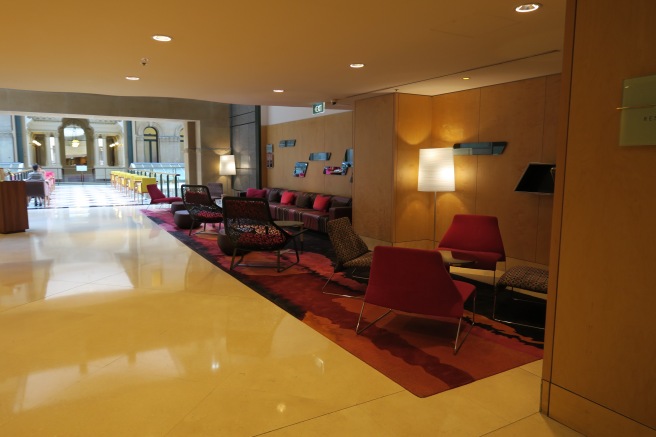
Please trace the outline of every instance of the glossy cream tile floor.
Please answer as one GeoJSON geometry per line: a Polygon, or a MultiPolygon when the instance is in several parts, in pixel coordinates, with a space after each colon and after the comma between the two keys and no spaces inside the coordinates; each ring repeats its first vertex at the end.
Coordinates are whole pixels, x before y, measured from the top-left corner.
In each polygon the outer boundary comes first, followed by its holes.
{"type": "MultiPolygon", "coordinates": [[[[578,434],[539,414],[540,361],[426,399],[417,398],[186,248],[140,213],[141,206],[30,209],[28,232],[0,236],[0,436],[260,436],[569,436],[578,434]]],[[[320,290],[301,290],[313,294],[320,290]]]]}

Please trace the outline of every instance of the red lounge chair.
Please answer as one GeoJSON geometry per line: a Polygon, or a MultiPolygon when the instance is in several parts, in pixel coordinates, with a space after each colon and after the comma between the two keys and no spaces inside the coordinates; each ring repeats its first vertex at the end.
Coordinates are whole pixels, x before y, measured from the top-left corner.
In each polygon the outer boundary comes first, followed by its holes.
{"type": "Polygon", "coordinates": [[[475,304],[476,290],[474,285],[452,279],[443,261],[439,251],[387,246],[378,246],[374,248],[369,281],[356,327],[356,333],[359,334],[393,311],[415,314],[425,316],[454,318],[459,319],[454,345],[454,354],[458,352],[475,322],[475,304]],[[363,328],[359,329],[366,303],[389,309],[385,313],[363,328]],[[472,296],[473,302],[471,325],[462,341],[458,342],[464,313],[464,304],[472,296]]]}
{"type": "Polygon", "coordinates": [[[150,184],[146,186],[151,200],[149,206],[155,204],[170,204],[174,202],[184,200],[180,197],[166,197],[162,192],[157,186],[156,184],[150,184]]]}

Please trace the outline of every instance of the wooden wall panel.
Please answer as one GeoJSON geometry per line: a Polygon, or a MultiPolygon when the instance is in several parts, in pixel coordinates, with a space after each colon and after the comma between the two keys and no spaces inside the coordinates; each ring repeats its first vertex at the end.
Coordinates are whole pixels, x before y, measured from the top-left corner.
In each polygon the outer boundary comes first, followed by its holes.
{"type": "MultiPolygon", "coordinates": [[[[456,143],[478,141],[480,105],[480,88],[456,93],[452,93],[433,97],[433,120],[432,147],[451,147],[456,143]]],[[[474,214],[476,209],[476,180],[478,157],[472,156],[454,156],[456,187],[456,192],[438,194],[437,240],[439,240],[450,224],[455,213],[474,214]]]]}
{"type": "Polygon", "coordinates": [[[397,111],[396,132],[397,136],[396,155],[396,180],[394,185],[395,205],[395,225],[393,239],[394,244],[415,245],[424,245],[434,237],[432,229],[434,210],[433,206],[434,193],[418,192],[418,177],[419,149],[431,147],[432,104],[431,97],[405,94],[398,94],[397,99],[397,111]]]}
{"type": "Polygon", "coordinates": [[[324,166],[340,166],[347,148],[353,148],[353,130],[352,113],[341,113],[333,115],[319,117],[262,127],[262,155],[266,154],[265,144],[272,144],[274,153],[274,168],[267,168],[263,163],[263,186],[287,188],[297,190],[347,196],[352,196],[350,175],[346,176],[323,175],[324,166]],[[298,178],[293,176],[293,170],[295,162],[308,162],[308,171],[305,178],[298,178]],[[330,152],[332,158],[328,161],[309,161],[309,154],[317,152],[330,152]],[[279,148],[279,141],[288,139],[296,139],[296,147],[279,148]]]}
{"type": "MultiPolygon", "coordinates": [[[[656,146],[620,147],[618,143],[621,112],[614,108],[621,105],[624,79],[655,74],[656,59],[653,55],[653,30],[656,26],[656,3],[649,0],[635,0],[628,9],[625,4],[611,0],[577,0],[576,14],[567,18],[575,23],[567,142],[560,150],[566,153],[560,247],[551,372],[552,384],[604,408],[622,418],[656,429],[656,375],[654,371],[656,327],[648,313],[640,310],[656,307],[651,270],[656,262],[656,232],[652,229],[656,218],[656,146]],[[602,50],[604,56],[589,56],[602,50]]],[[[550,408],[563,412],[559,419],[565,423],[576,422],[579,412],[560,407],[558,398],[552,398],[550,408]]]]}
{"type": "Polygon", "coordinates": [[[326,152],[324,144],[325,133],[325,121],[320,117],[294,122],[297,128],[297,140],[296,147],[292,148],[297,157],[296,160],[302,162],[308,162],[308,167],[307,174],[305,178],[292,177],[295,183],[295,189],[303,191],[314,192],[322,192],[324,185],[323,181],[324,177],[323,173],[324,161],[309,161],[309,154],[319,152],[326,152]]]}
{"type": "MultiPolygon", "coordinates": [[[[556,163],[556,150],[560,101],[561,85],[561,75],[546,76],[545,109],[544,125],[542,147],[540,162],[551,163],[556,163]]],[[[553,210],[554,197],[550,195],[546,196],[539,196],[537,236],[535,262],[540,264],[549,265],[550,245],[551,229],[553,210]]]]}
{"type": "Polygon", "coordinates": [[[540,197],[534,194],[518,193],[513,190],[528,163],[540,161],[541,156],[545,113],[545,77],[533,79],[483,88],[481,92],[481,116],[479,137],[481,141],[507,141],[508,145],[503,154],[496,156],[481,156],[478,161],[476,213],[494,215],[498,217],[507,256],[535,262],[538,221],[538,209],[540,197]]]}
{"type": "Polygon", "coordinates": [[[553,197],[514,192],[514,188],[528,163],[554,160],[558,96],[560,92],[559,75],[555,75],[433,97],[433,147],[446,146],[461,142],[494,141],[508,141],[508,146],[501,156],[455,156],[456,192],[438,195],[438,236],[442,235],[449,225],[454,214],[462,213],[488,214],[498,216],[507,254],[516,263],[548,265],[552,203],[553,197]]]}
{"type": "Polygon", "coordinates": [[[393,219],[394,215],[395,145],[395,96],[391,94],[357,101],[355,106],[354,127],[355,158],[353,196],[354,202],[353,221],[356,232],[366,237],[386,242],[392,242],[393,219]]]}
{"type": "Polygon", "coordinates": [[[605,437],[627,436],[636,437],[653,437],[655,433],[654,429],[650,429],[646,426],[614,412],[576,394],[553,385],[550,389],[550,396],[553,401],[548,415],[555,420],[562,423],[586,436],[605,437]]]}
{"type": "MultiPolygon", "coordinates": [[[[331,159],[323,164],[325,166],[341,166],[342,162],[344,161],[346,150],[353,147],[353,112],[346,112],[323,118],[326,124],[325,148],[332,153],[331,159]]],[[[323,178],[324,187],[322,192],[347,196],[352,196],[352,177],[354,169],[350,168],[345,176],[340,176],[328,175],[323,178]]]]}

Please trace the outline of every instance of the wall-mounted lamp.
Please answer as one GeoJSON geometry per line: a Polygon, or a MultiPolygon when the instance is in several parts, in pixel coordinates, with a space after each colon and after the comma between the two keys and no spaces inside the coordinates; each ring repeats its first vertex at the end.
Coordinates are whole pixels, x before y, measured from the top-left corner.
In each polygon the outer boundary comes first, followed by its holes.
{"type": "Polygon", "coordinates": [[[436,239],[436,220],[437,192],[448,192],[455,191],[454,161],[452,148],[435,148],[433,149],[419,149],[418,191],[423,192],[434,192],[434,212],[433,235],[433,248],[435,247],[436,239]]]}
{"type": "Polygon", "coordinates": [[[41,146],[42,144],[38,141],[35,139],[33,141],[32,139],[32,144],[34,144],[36,146],[41,146]]]}
{"type": "Polygon", "coordinates": [[[503,152],[508,142],[478,142],[476,143],[456,143],[453,147],[453,155],[499,155],[503,152]]]}

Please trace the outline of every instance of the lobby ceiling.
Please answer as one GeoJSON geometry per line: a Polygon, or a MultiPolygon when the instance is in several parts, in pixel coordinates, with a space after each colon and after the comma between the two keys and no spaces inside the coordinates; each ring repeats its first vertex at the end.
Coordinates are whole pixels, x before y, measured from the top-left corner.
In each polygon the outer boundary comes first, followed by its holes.
{"type": "Polygon", "coordinates": [[[183,2],[168,0],[156,2],[117,0],[108,3],[71,0],[64,2],[8,2],[3,9],[4,20],[0,30],[0,88],[40,91],[86,93],[104,95],[170,97],[242,104],[303,107],[319,101],[336,101],[334,108],[349,109],[355,100],[398,90],[403,93],[434,95],[561,72],[566,0],[541,0],[542,7],[533,13],[519,13],[514,10],[522,1],[504,0],[408,0],[404,1],[338,0],[319,2],[293,0],[237,2],[211,1],[183,2]],[[159,42],[151,39],[156,33],[173,37],[171,42],[159,42]],[[365,63],[364,69],[349,68],[350,63],[365,63]],[[126,80],[126,76],[138,76],[138,81],[126,80]],[[273,89],[284,89],[285,93],[274,93],[273,89]]]}

